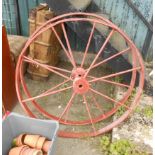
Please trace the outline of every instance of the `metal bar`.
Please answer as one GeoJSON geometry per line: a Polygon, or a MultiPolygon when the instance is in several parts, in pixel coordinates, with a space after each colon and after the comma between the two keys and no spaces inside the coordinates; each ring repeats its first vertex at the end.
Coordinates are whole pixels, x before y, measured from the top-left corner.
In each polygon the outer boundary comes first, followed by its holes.
{"type": "Polygon", "coordinates": [[[74,65],[74,63],[66,48],[65,47],[60,38],[54,27],[52,26],[51,28],[59,42],[66,55],[70,61],[74,68],[75,63],[74,65]]]}
{"type": "MultiPolygon", "coordinates": [[[[146,58],[146,56],[151,42],[153,34],[152,31],[151,32],[149,28],[145,39],[145,41],[143,46],[142,53],[145,60],[146,58]]],[[[153,24],[153,17],[152,15],[151,24],[152,26],[153,24]]]]}
{"type": "Polygon", "coordinates": [[[65,80],[64,82],[60,83],[57,85],[48,90],[44,92],[45,94],[52,91],[53,90],[61,86],[69,81],[70,80],[65,80]]]}
{"type": "MultiPolygon", "coordinates": [[[[52,69],[60,71],[67,73],[72,73],[72,72],[66,69],[58,68],[60,67],[50,66],[46,66],[50,69],[52,69]]],[[[24,60],[25,62],[32,63],[33,64],[31,60],[24,60]]],[[[36,61],[38,60],[34,59],[32,59],[36,61]]]]}
{"type": "Polygon", "coordinates": [[[44,68],[58,75],[67,79],[70,79],[70,77],[68,77],[63,74],[62,74],[51,68],[50,67],[49,65],[46,65],[38,62],[32,59],[25,56],[24,55],[24,59],[22,60],[26,61],[24,60],[29,60],[29,63],[35,64],[44,68]]]}
{"type": "Polygon", "coordinates": [[[59,122],[66,113],[66,111],[67,113],[70,108],[72,104],[73,98],[74,98],[76,94],[74,92],[71,97],[64,110],[60,116],[59,118],[59,122]]]}
{"type": "Polygon", "coordinates": [[[75,69],[76,67],[76,66],[75,62],[71,48],[70,44],[66,31],[64,24],[62,23],[61,25],[65,39],[68,49],[68,51],[72,60],[74,67],[75,69]]]}
{"type": "Polygon", "coordinates": [[[102,61],[101,61],[98,63],[93,65],[92,68],[94,68],[112,59],[120,55],[121,55],[126,52],[130,50],[130,48],[128,48],[115,54],[107,58],[102,61]]]}
{"type": "MultiPolygon", "coordinates": [[[[103,79],[99,80],[101,81],[112,84],[119,86],[126,87],[126,88],[130,88],[130,85],[122,84],[124,83],[119,83],[114,81],[103,79]]],[[[90,78],[95,79],[96,77],[91,76],[87,76],[90,78]]]]}
{"type": "Polygon", "coordinates": [[[94,21],[93,26],[88,40],[84,54],[83,59],[81,65],[82,68],[84,63],[89,47],[92,39],[92,38],[94,31],[96,23],[94,21]]]}
{"type": "Polygon", "coordinates": [[[92,67],[95,63],[105,48],[110,39],[113,34],[115,30],[113,29],[112,29],[105,41],[97,54],[95,58],[86,72],[85,77],[87,76],[89,72],[92,68],[92,67]]]}
{"type": "Polygon", "coordinates": [[[96,133],[96,131],[92,118],[89,107],[87,102],[86,97],[87,96],[83,95],[83,99],[86,106],[86,109],[90,120],[92,125],[92,130],[93,128],[94,133],[96,133]]]}
{"type": "Polygon", "coordinates": [[[64,91],[72,88],[72,86],[66,88],[64,88],[57,90],[53,90],[55,91],[45,93],[45,92],[37,96],[30,98],[22,100],[22,102],[34,101],[32,100],[37,99],[38,99],[43,97],[51,95],[64,91]]]}
{"type": "Polygon", "coordinates": [[[96,99],[93,93],[91,92],[93,100],[94,100],[94,103],[95,105],[102,114],[104,112],[99,104],[96,99]]]}
{"type": "Polygon", "coordinates": [[[153,26],[149,23],[138,9],[133,3],[131,0],[126,0],[126,1],[128,4],[135,12],[143,22],[149,29],[152,33],[153,31],[153,26]]]}
{"type": "Polygon", "coordinates": [[[92,80],[89,81],[90,83],[93,82],[104,79],[113,77],[124,74],[130,72],[137,70],[140,70],[142,68],[140,67],[136,67],[128,70],[126,70],[119,72],[107,75],[102,77],[96,78],[92,80]]]}
{"type": "Polygon", "coordinates": [[[129,110],[131,108],[129,107],[128,106],[123,104],[124,103],[119,102],[104,94],[102,94],[102,93],[91,88],[90,90],[96,94],[97,94],[103,97],[108,100],[113,102],[119,105],[124,107],[129,110]]]}

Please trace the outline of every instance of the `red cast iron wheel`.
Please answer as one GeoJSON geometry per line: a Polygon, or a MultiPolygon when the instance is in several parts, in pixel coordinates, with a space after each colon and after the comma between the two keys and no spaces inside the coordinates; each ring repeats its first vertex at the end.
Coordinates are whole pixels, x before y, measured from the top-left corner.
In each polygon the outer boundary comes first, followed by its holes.
{"type": "MultiPolygon", "coordinates": [[[[129,39],[127,35],[115,25],[108,20],[104,18],[94,14],[88,13],[83,13],[70,13],[58,16],[50,20],[44,24],[34,32],[32,36],[30,36],[19,57],[16,69],[16,89],[19,101],[22,107],[29,116],[36,118],[35,114],[31,111],[27,103],[28,102],[32,102],[36,109],[46,117],[50,119],[56,120],[63,124],[67,126],[76,125],[74,126],[92,125],[92,131],[85,132],[63,131],[64,130],[59,131],[59,136],[66,137],[73,137],[96,136],[102,134],[110,130],[125,120],[128,116],[133,110],[138,103],[140,96],[142,92],[144,81],[144,68],[142,59],[140,54],[133,42],[129,39]],[[68,70],[63,68],[42,64],[34,59],[32,59],[26,55],[26,51],[30,44],[42,33],[50,28],[54,33],[60,44],[63,50],[70,62],[72,66],[72,70],[68,70]],[[39,95],[32,97],[28,89],[22,72],[23,62],[26,62],[32,64],[37,65],[50,71],[64,78],[65,80],[57,85],[39,95]],[[79,67],[76,63],[73,55],[67,33],[64,24],[68,22],[87,22],[92,23],[92,27],[84,53],[81,61],[81,65],[79,67]],[[94,77],[89,74],[91,70],[123,54],[130,54],[132,58],[132,68],[120,72],[114,73],[100,77],[94,77]],[[69,101],[61,114],[62,115],[57,116],[49,113],[38,104],[36,100],[37,99],[47,96],[51,96],[58,93],[62,92],[71,89],[72,93],[69,101]],[[94,59],[88,68],[84,68],[84,63],[86,59],[93,34],[95,29],[98,24],[108,27],[110,31],[105,41],[96,55],[94,59]],[[88,92],[98,95],[113,103],[114,107],[108,111],[94,118],[91,113],[91,110],[86,97],[88,92]],[[99,62],[97,61],[110,39],[116,32],[120,34],[124,39],[129,47],[99,62]],[[127,90],[122,99],[118,101],[98,91],[91,87],[91,84],[97,82],[103,82],[111,84],[115,86],[125,87],[127,90]],[[73,105],[74,97],[77,95],[81,95],[84,104],[82,105],[86,108],[87,114],[89,119],[75,121],[67,118],[68,113],[73,105]],[[105,120],[117,112],[120,107],[125,108],[125,112],[118,118],[114,120],[109,124],[105,126],[98,129],[95,128],[95,123],[105,120]],[[132,73],[131,81],[129,85],[123,83],[112,81],[111,78],[126,74],[127,73],[132,73]],[[139,83],[136,95],[130,105],[125,104],[134,89],[137,72],[139,73],[139,83]],[[64,45],[55,29],[56,25],[61,25],[62,30],[66,43],[67,49],[64,45]],[[65,88],[59,88],[64,84],[70,80],[73,84],[65,88]],[[23,96],[21,92],[21,86],[27,98],[23,100],[23,96]],[[65,74],[67,72],[68,76],[65,74]]],[[[94,104],[98,109],[102,111],[101,107],[93,95],[93,99],[94,104]]]]}

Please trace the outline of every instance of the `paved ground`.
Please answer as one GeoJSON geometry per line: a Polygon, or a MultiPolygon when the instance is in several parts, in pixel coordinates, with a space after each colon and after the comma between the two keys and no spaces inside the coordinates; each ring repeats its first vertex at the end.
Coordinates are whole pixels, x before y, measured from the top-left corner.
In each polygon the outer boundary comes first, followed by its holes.
{"type": "MultiPolygon", "coordinates": [[[[57,145],[56,155],[86,155],[86,153],[90,155],[103,155],[103,153],[101,150],[99,145],[101,136],[93,138],[74,139],[62,138],[58,138],[57,145]]],[[[49,97],[45,97],[37,100],[40,106],[41,106],[47,111],[50,113],[59,115],[61,113],[70,97],[71,93],[70,91],[62,93],[61,93],[57,95],[49,97]]],[[[62,82],[62,78],[59,77],[53,74],[48,80],[49,81],[34,81],[29,78],[25,75],[25,80],[27,84],[28,88],[31,93],[32,96],[39,94],[48,89],[53,85],[55,85],[60,82],[62,82]]],[[[78,95],[75,100],[74,105],[71,110],[69,114],[68,118],[76,119],[77,118],[82,120],[83,119],[89,118],[84,106],[83,101],[78,95]]],[[[106,94],[111,96],[113,95],[114,87],[112,87],[108,84],[102,83],[97,83],[94,85],[94,89],[96,89],[106,94]]],[[[61,125],[59,129],[69,130],[73,130],[81,131],[83,130],[87,132],[92,130],[92,129],[91,125],[82,127],[78,127],[78,128],[74,126],[70,127],[66,127],[61,125]]],[[[91,112],[93,115],[93,117],[98,116],[100,112],[98,110],[94,105],[91,105],[92,100],[91,95],[92,94],[88,94],[87,97],[88,102],[90,103],[91,108],[91,112]]],[[[109,104],[103,104],[108,102],[107,101],[100,97],[94,96],[99,99],[97,101],[100,103],[104,103],[102,104],[101,105],[102,109],[107,110],[113,106],[113,104],[109,102],[109,104]]],[[[107,71],[105,72],[104,73],[105,69],[103,68],[98,68],[93,71],[92,75],[96,76],[100,76],[105,74],[109,74],[107,71]]],[[[32,111],[40,118],[44,119],[45,117],[41,115],[31,103],[27,103],[32,111]]],[[[109,119],[94,126],[98,129],[104,126],[112,120],[112,118],[109,119]]],[[[20,105],[19,104],[14,108],[14,112],[20,113],[25,115],[20,105]]],[[[61,65],[64,67],[70,69],[70,66],[66,63],[62,63],[58,65],[61,65]]],[[[68,83],[64,85],[61,87],[66,87],[70,85],[70,83],[68,83]]],[[[25,94],[24,97],[26,98],[25,94]]]]}
{"type": "MultiPolygon", "coordinates": [[[[58,138],[57,145],[56,155],[87,155],[85,154],[94,155],[104,155],[104,154],[100,149],[99,143],[100,137],[95,137],[95,138],[75,139],[58,138]]],[[[33,84],[32,80],[31,80],[27,78],[25,79],[28,84],[28,86],[33,95],[36,95],[37,93],[41,93],[42,90],[45,90],[49,88],[50,84],[60,81],[54,81],[58,79],[56,77],[45,83],[35,82],[33,84]]],[[[55,113],[60,112],[63,106],[62,104],[62,100],[61,96],[59,101],[54,99],[53,100],[54,104],[52,104],[52,109],[50,100],[46,99],[43,99],[43,104],[41,104],[42,102],[41,100],[39,101],[41,106],[45,107],[45,108],[48,112],[52,112],[54,111],[55,113]]],[[[151,121],[146,120],[145,118],[141,116],[136,114],[128,122],[132,124],[135,120],[135,119],[140,120],[140,127],[144,126],[141,123],[147,122],[149,124],[145,125],[148,127],[152,127],[152,124],[150,124],[151,121]]],[[[152,104],[152,98],[145,96],[141,99],[142,110],[144,108],[145,108],[146,103],[152,104]]],[[[14,113],[15,112],[25,115],[20,105],[18,103],[17,105],[14,109],[14,113]]],[[[107,85],[103,85],[98,87],[103,88],[105,89],[107,94],[112,94],[111,89],[112,88],[107,85]]],[[[149,141],[145,141],[144,136],[142,140],[143,142],[143,140],[149,144],[152,144],[152,137],[150,137],[151,128],[147,133],[149,133],[148,137],[149,141]]],[[[32,110],[38,117],[43,118],[45,118],[36,111],[36,108],[35,108],[30,105],[30,106],[32,110]]],[[[124,130],[129,133],[123,134],[126,136],[128,134],[129,137],[135,137],[135,133],[136,132],[128,132],[128,128],[124,130]]],[[[79,64],[80,64],[82,55],[74,56],[79,64]]],[[[93,58],[88,56],[86,60],[87,63],[88,61],[88,64],[92,62],[93,58]]],[[[120,129],[116,131],[116,134],[122,133],[126,133],[120,129]]],[[[150,70],[145,73],[148,75],[152,69],[150,66],[150,70]]],[[[147,94],[151,93],[152,95],[152,90],[147,92],[147,94]]],[[[15,45],[15,43],[19,44],[19,42],[15,41],[16,42],[12,45],[15,45]]],[[[76,108],[73,108],[74,112],[76,111],[76,108]]],[[[145,131],[147,130],[141,130],[143,129],[139,128],[139,130],[145,131]]],[[[141,137],[143,136],[137,135],[136,136],[137,137],[141,137]]],[[[62,58],[64,59],[65,57],[63,54],[62,58]]],[[[127,125],[125,125],[121,127],[123,128],[125,126],[127,125]]],[[[99,76],[97,71],[96,75],[98,75],[99,76]]],[[[81,119],[85,117],[84,115],[81,119]]],[[[15,51],[17,51],[16,49],[15,47],[15,51]]],[[[152,79],[151,82],[149,83],[152,83],[152,79]]],[[[103,70],[104,69],[100,70],[103,71],[103,70]]]]}
{"type": "MultiPolygon", "coordinates": [[[[112,140],[115,141],[121,139],[126,139],[130,140],[134,143],[135,143],[138,149],[146,152],[150,155],[152,155],[153,151],[153,97],[149,95],[146,94],[145,91],[144,91],[139,102],[139,104],[133,113],[132,113],[127,121],[125,121],[119,126],[113,129],[112,136],[112,140]]],[[[124,91],[120,87],[119,89],[117,88],[118,89],[117,93],[116,98],[120,98],[122,95],[124,91]]],[[[131,97],[131,102],[133,101],[131,97]]],[[[152,78],[151,76],[150,78],[152,78]]]]}
{"type": "MultiPolygon", "coordinates": [[[[98,137],[92,138],[78,139],[62,138],[58,137],[57,142],[57,146],[56,153],[55,155],[86,155],[86,154],[93,155],[104,155],[99,146],[100,144],[100,136],[98,137]]],[[[25,114],[22,109],[20,105],[19,104],[15,107],[14,112],[15,112],[25,115],[25,114]]]]}
{"type": "MultiPolygon", "coordinates": [[[[57,142],[57,146],[56,153],[55,155],[86,155],[86,154],[93,155],[104,155],[100,148],[100,135],[99,137],[91,138],[76,139],[66,138],[62,138],[58,137],[57,142]]],[[[21,113],[19,114],[25,115],[25,114],[22,109],[20,105],[19,104],[14,108],[14,112],[21,113]]]]}

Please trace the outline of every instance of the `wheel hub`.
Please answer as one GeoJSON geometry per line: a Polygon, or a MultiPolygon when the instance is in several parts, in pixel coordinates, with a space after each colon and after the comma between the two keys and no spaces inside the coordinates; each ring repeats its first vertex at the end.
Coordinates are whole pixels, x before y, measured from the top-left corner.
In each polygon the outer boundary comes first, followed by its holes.
{"type": "Polygon", "coordinates": [[[79,67],[77,68],[72,70],[71,78],[73,79],[73,88],[74,92],[78,94],[82,94],[86,93],[89,89],[89,85],[88,81],[84,78],[85,72],[85,70],[83,68],[79,67]]]}
{"type": "Polygon", "coordinates": [[[83,77],[81,78],[75,78],[75,80],[73,82],[73,88],[74,92],[78,94],[82,94],[86,93],[89,89],[89,85],[88,81],[84,78],[83,77]]]}
{"type": "Polygon", "coordinates": [[[73,79],[78,78],[84,77],[85,73],[85,70],[83,68],[79,67],[77,68],[72,70],[71,78],[73,79]]]}

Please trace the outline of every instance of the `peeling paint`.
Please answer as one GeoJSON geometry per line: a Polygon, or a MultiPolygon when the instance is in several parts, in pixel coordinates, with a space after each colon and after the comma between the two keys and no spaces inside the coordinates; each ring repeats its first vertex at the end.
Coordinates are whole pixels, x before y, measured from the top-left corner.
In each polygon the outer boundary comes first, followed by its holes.
{"type": "MultiPolygon", "coordinates": [[[[132,9],[133,8],[130,8],[125,0],[93,0],[93,1],[99,8],[102,12],[109,15],[109,19],[118,26],[125,32],[126,32],[131,39],[136,45],[141,52],[142,50],[145,40],[148,30],[148,29],[145,25],[132,9]]],[[[148,21],[151,21],[151,18],[153,13],[152,2],[153,4],[152,0],[132,0],[132,1],[148,21]]],[[[75,43],[78,44],[78,43],[79,42],[75,43]]],[[[153,54],[148,54],[151,55],[153,54]]]]}

